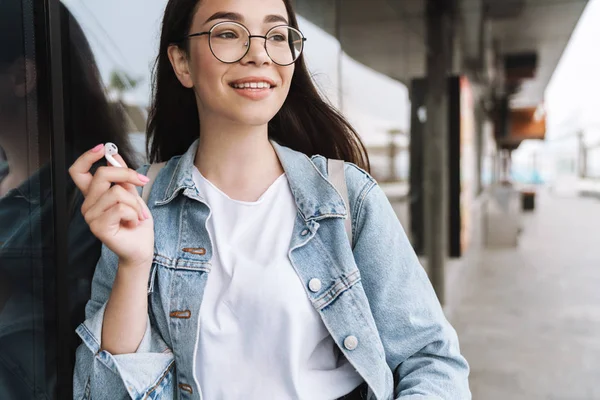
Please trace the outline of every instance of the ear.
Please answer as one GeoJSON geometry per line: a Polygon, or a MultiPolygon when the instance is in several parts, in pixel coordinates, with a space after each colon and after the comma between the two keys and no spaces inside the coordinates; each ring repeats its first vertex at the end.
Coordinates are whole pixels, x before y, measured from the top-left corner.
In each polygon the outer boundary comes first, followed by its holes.
{"type": "Polygon", "coordinates": [[[12,65],[11,70],[13,77],[15,95],[22,98],[25,97],[35,89],[37,82],[37,76],[34,61],[20,56],[12,65]]]}
{"type": "Polygon", "coordinates": [[[183,86],[187,88],[193,88],[193,81],[190,74],[188,60],[187,56],[183,50],[176,45],[172,45],[168,47],[168,56],[173,69],[178,79],[183,86]]]}

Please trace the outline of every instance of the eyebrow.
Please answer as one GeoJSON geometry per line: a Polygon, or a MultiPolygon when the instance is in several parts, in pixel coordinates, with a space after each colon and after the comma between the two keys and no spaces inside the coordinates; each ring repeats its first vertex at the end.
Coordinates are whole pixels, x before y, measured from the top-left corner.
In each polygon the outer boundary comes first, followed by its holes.
{"type": "MultiPolygon", "coordinates": [[[[205,21],[205,23],[215,20],[219,19],[223,19],[230,20],[238,22],[243,22],[244,18],[241,14],[233,12],[225,12],[221,11],[214,14],[205,21]]],[[[290,24],[289,23],[286,18],[280,15],[276,14],[267,15],[264,19],[264,23],[269,23],[282,22],[286,24],[290,24]]]]}

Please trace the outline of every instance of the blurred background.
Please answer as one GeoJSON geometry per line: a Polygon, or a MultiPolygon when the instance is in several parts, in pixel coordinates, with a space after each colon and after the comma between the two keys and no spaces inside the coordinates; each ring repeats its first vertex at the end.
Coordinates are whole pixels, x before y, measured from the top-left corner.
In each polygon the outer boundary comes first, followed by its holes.
{"type": "MultiPolygon", "coordinates": [[[[424,265],[448,317],[459,334],[462,349],[471,366],[471,386],[474,400],[517,399],[582,400],[600,399],[600,387],[595,381],[600,373],[600,257],[600,58],[596,41],[600,36],[600,0],[295,0],[301,30],[307,38],[304,56],[320,92],[354,124],[368,150],[373,174],[387,194],[424,265]]],[[[0,189],[0,263],[0,399],[69,398],[75,326],[81,321],[98,247],[77,216],[78,197],[65,171],[80,153],[109,138],[130,155],[132,165],[145,163],[145,131],[151,92],[151,71],[156,54],[165,0],[0,0],[0,189]],[[16,79],[22,85],[8,86],[9,79],[16,79]]]]}

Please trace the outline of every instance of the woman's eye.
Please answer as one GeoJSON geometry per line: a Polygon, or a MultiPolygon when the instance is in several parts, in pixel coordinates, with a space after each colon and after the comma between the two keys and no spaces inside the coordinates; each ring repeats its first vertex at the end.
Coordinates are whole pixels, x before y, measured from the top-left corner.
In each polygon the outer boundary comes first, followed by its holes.
{"type": "Polygon", "coordinates": [[[233,32],[223,32],[218,34],[217,33],[217,37],[224,39],[236,39],[238,36],[233,32]]]}
{"type": "Polygon", "coordinates": [[[278,42],[282,42],[286,41],[286,39],[284,35],[280,34],[274,34],[269,37],[269,41],[270,40],[278,42]]]}

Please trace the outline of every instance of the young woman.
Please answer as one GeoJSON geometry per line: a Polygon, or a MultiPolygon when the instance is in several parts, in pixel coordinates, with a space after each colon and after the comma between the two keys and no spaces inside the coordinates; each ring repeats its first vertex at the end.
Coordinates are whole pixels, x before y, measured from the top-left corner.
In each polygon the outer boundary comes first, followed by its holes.
{"type": "Polygon", "coordinates": [[[101,144],[77,159],[70,171],[86,199],[81,209],[93,233],[104,243],[84,321],[77,331],[83,341],[77,354],[74,388],[76,399],[326,399],[469,399],[468,367],[459,350],[458,342],[389,202],[375,181],[365,172],[369,163],[358,136],[339,114],[318,97],[302,59],[303,38],[289,0],[170,0],[166,7],[156,68],[154,100],[148,128],[151,161],[168,161],[155,179],[147,205],[139,197],[148,166],[135,170],[105,166],[92,175],[88,169],[105,155],[101,144]],[[328,179],[327,158],[344,158],[349,207],[328,179]],[[347,238],[344,221],[352,220],[352,243],[347,238]]]}

